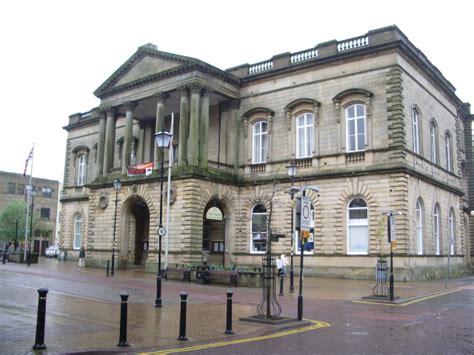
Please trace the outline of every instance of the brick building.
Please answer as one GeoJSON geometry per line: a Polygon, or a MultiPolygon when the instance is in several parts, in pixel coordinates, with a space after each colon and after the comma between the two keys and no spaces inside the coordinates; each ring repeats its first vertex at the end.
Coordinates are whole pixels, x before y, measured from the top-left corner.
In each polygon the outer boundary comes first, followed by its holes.
{"type": "MultiPolygon", "coordinates": [[[[74,256],[82,244],[88,249],[87,264],[103,265],[111,257],[114,234],[115,198],[117,194],[115,251],[119,267],[142,264],[149,270],[156,270],[160,205],[160,150],[155,146],[154,135],[163,127],[170,131],[173,117],[172,149],[175,154],[171,166],[170,221],[164,245],[169,263],[200,263],[203,249],[209,251],[209,263],[232,265],[259,265],[267,246],[266,217],[272,209],[272,232],[285,235],[271,246],[276,253],[298,250],[299,243],[291,238],[292,202],[287,190],[292,186],[318,185],[320,192],[308,190],[312,205],[311,238],[305,246],[306,273],[371,278],[378,255],[389,251],[385,229],[379,229],[379,222],[387,211],[396,211],[397,248],[395,252],[396,279],[441,277],[445,273],[449,255],[451,273],[464,273],[470,263],[469,212],[467,193],[467,174],[473,160],[466,160],[466,129],[472,122],[469,106],[456,96],[454,87],[426,57],[397,27],[391,25],[345,41],[329,41],[299,52],[279,54],[263,62],[222,70],[197,59],[164,52],[149,44],[142,46],[93,93],[101,100],[100,106],[87,112],[71,115],[65,129],[68,133],[60,219],[60,246],[74,256]],[[285,168],[292,162],[297,166],[297,175],[290,179],[285,168]],[[118,178],[123,182],[120,190],[114,191],[113,181],[118,178]]],[[[163,212],[166,217],[167,206],[165,197],[163,212]]],[[[165,166],[169,165],[166,151],[165,166]]]]}
{"type": "MultiPolygon", "coordinates": [[[[41,229],[33,230],[32,239],[32,251],[44,256],[44,252],[49,245],[54,245],[56,236],[57,224],[57,216],[60,186],[59,181],[33,177],[31,181],[33,188],[36,192],[33,202],[33,209],[35,218],[41,221],[41,229]]],[[[0,211],[4,209],[9,203],[15,200],[21,200],[28,204],[27,197],[27,187],[30,182],[30,177],[15,173],[4,172],[0,172],[0,211]]],[[[25,236],[25,229],[19,230],[19,242],[24,244],[25,236]]]]}

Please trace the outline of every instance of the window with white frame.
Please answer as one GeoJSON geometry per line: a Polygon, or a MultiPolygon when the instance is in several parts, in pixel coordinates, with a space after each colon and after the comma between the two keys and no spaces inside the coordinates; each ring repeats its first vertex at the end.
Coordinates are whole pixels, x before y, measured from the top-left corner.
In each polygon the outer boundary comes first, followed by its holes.
{"type": "Polygon", "coordinates": [[[419,198],[416,203],[416,251],[418,255],[422,255],[423,253],[423,216],[424,212],[423,205],[421,198],[419,198]]]}
{"type": "Polygon", "coordinates": [[[296,137],[297,151],[296,158],[306,158],[311,157],[314,149],[314,113],[305,113],[300,115],[296,119],[296,137]]]}
{"type": "Polygon", "coordinates": [[[77,186],[81,186],[85,185],[86,181],[86,156],[87,155],[83,154],[78,156],[77,161],[78,159],[77,166],[77,186]]]}
{"type": "Polygon", "coordinates": [[[452,207],[449,211],[448,218],[448,233],[449,253],[454,256],[455,250],[455,217],[453,208],[452,207]]]}
{"type": "Polygon", "coordinates": [[[420,121],[418,109],[414,108],[412,110],[412,125],[413,145],[413,152],[417,154],[420,154],[420,121]]]}
{"type": "Polygon", "coordinates": [[[361,198],[354,198],[348,203],[347,219],[348,223],[347,242],[347,253],[354,255],[366,255],[368,252],[368,210],[366,202],[361,198]]]}
{"type": "Polygon", "coordinates": [[[252,162],[254,164],[259,164],[266,163],[268,152],[268,126],[267,122],[259,121],[253,125],[252,130],[253,147],[252,162]]]}
{"type": "Polygon", "coordinates": [[[80,215],[76,215],[74,222],[74,232],[73,249],[80,249],[81,245],[82,233],[82,219],[80,215]]]}
{"type": "Polygon", "coordinates": [[[267,211],[266,207],[262,204],[258,204],[253,207],[251,214],[252,214],[251,237],[251,252],[262,253],[266,251],[267,231],[267,211]]]}
{"type": "Polygon", "coordinates": [[[446,162],[446,169],[451,172],[453,171],[452,151],[452,140],[449,131],[445,133],[445,142],[446,162]]]}
{"type": "Polygon", "coordinates": [[[438,162],[438,138],[437,125],[436,123],[433,119],[430,123],[430,144],[431,162],[435,164],[438,162]]]}
{"type": "Polygon", "coordinates": [[[364,151],[366,142],[366,110],[365,105],[361,104],[352,104],[345,109],[346,115],[347,143],[347,152],[351,152],[364,151]]]}
{"type": "Polygon", "coordinates": [[[440,225],[441,221],[440,216],[440,208],[438,203],[437,203],[434,208],[433,215],[433,230],[434,246],[434,250],[436,255],[440,255],[440,225]]]}

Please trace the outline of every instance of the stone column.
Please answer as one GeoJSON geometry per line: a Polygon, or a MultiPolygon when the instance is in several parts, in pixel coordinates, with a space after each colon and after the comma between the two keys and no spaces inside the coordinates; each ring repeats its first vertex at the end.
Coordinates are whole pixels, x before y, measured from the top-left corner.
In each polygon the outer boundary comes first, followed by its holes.
{"type": "Polygon", "coordinates": [[[106,128],[104,150],[104,158],[103,171],[103,175],[107,175],[109,171],[113,165],[114,141],[115,135],[115,108],[108,108],[107,111],[106,128]]]}
{"type": "Polygon", "coordinates": [[[127,175],[127,170],[130,165],[131,160],[132,142],[133,136],[132,132],[133,122],[133,111],[136,106],[136,102],[129,102],[125,104],[126,110],[125,124],[124,141],[124,147],[122,164],[121,171],[122,175],[127,175]]]}
{"type": "Polygon", "coordinates": [[[106,111],[105,111],[101,109],[99,111],[99,123],[98,142],[97,163],[96,174],[96,178],[103,177],[104,155],[105,142],[106,130],[106,111]]]}
{"type": "Polygon", "coordinates": [[[230,107],[231,111],[230,112],[231,125],[232,129],[230,137],[230,151],[233,152],[233,159],[234,171],[237,172],[239,167],[239,157],[240,135],[240,124],[239,120],[240,100],[233,100],[230,107]]]}
{"type": "Polygon", "coordinates": [[[201,93],[202,96],[201,101],[200,124],[199,131],[199,164],[201,168],[207,168],[208,162],[208,142],[209,120],[209,97],[210,93],[208,88],[204,88],[201,93]]]}
{"type": "Polygon", "coordinates": [[[191,86],[191,99],[190,122],[190,132],[188,152],[188,165],[193,166],[198,166],[199,150],[199,141],[200,101],[201,86],[197,85],[191,86]]]}
{"type": "MultiPolygon", "coordinates": [[[[168,97],[167,93],[160,92],[155,95],[157,99],[156,120],[155,133],[158,133],[164,126],[165,107],[165,103],[168,97]]],[[[161,151],[156,145],[154,140],[154,148],[155,146],[154,155],[154,166],[157,170],[161,161],[161,151]]]]}
{"type": "Polygon", "coordinates": [[[180,167],[185,166],[188,158],[188,148],[189,126],[188,99],[189,93],[188,88],[182,87],[179,89],[181,93],[180,113],[179,130],[178,165],[180,167]]]}
{"type": "Polygon", "coordinates": [[[142,121],[138,121],[139,129],[139,140],[137,150],[137,164],[141,164],[145,163],[144,151],[145,143],[145,123],[142,121]]]}

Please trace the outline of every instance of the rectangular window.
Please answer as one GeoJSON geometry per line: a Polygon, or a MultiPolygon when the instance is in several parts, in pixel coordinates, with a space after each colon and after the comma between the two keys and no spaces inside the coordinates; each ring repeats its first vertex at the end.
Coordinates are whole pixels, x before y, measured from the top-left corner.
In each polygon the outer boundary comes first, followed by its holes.
{"type": "Polygon", "coordinates": [[[346,110],[346,129],[347,147],[346,146],[347,152],[365,151],[366,142],[366,119],[365,106],[360,104],[355,104],[350,106],[346,110]]]}
{"type": "Polygon", "coordinates": [[[23,184],[19,184],[17,185],[17,189],[16,193],[22,195],[24,195],[25,191],[25,185],[23,184]]]}
{"type": "Polygon", "coordinates": [[[50,209],[48,208],[41,208],[41,219],[45,220],[49,220],[50,218],[50,209]]]}
{"type": "Polygon", "coordinates": [[[9,182],[7,186],[7,193],[11,194],[15,194],[16,192],[16,184],[14,183],[9,182]]]}
{"type": "Polygon", "coordinates": [[[224,242],[222,241],[213,241],[212,244],[212,253],[223,253],[224,251],[224,242]]]}
{"type": "Polygon", "coordinates": [[[42,190],[42,196],[47,198],[51,198],[52,194],[52,189],[49,187],[43,187],[42,190]]]}
{"type": "Polygon", "coordinates": [[[314,114],[307,113],[297,117],[296,123],[297,145],[297,158],[304,158],[311,157],[314,149],[314,132],[313,134],[314,126],[314,114]]]}

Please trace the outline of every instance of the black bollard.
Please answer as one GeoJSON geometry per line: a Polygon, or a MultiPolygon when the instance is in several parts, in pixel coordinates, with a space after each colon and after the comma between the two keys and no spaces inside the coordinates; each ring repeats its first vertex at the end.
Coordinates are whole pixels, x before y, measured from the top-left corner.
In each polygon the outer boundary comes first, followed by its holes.
{"type": "Polygon", "coordinates": [[[3,262],[2,260],[3,264],[6,264],[6,252],[4,249],[3,256],[3,262]]]}
{"type": "Polygon", "coordinates": [[[180,293],[181,301],[180,320],[180,324],[179,335],[178,340],[184,341],[189,339],[186,336],[186,314],[187,300],[188,294],[184,291],[180,293]]]}
{"type": "Polygon", "coordinates": [[[46,304],[46,297],[49,290],[45,288],[41,288],[37,290],[39,295],[38,302],[37,324],[36,327],[36,336],[35,343],[33,346],[33,350],[42,350],[46,349],[46,345],[44,344],[45,332],[45,326],[46,304]]]}
{"type": "Polygon", "coordinates": [[[120,327],[120,333],[119,342],[117,345],[120,347],[128,347],[129,345],[127,341],[127,317],[128,299],[129,295],[127,293],[123,292],[121,294],[120,292],[121,302],[120,327]]]}
{"type": "Polygon", "coordinates": [[[283,273],[280,273],[280,287],[279,296],[283,296],[284,295],[283,293],[284,281],[284,277],[283,273]]]}
{"type": "Polygon", "coordinates": [[[225,334],[233,334],[232,327],[232,299],[233,293],[232,289],[228,289],[226,293],[227,295],[227,303],[226,322],[226,329],[225,334]]]}
{"type": "Polygon", "coordinates": [[[107,260],[106,265],[106,277],[109,277],[110,273],[110,260],[107,260]]]}

